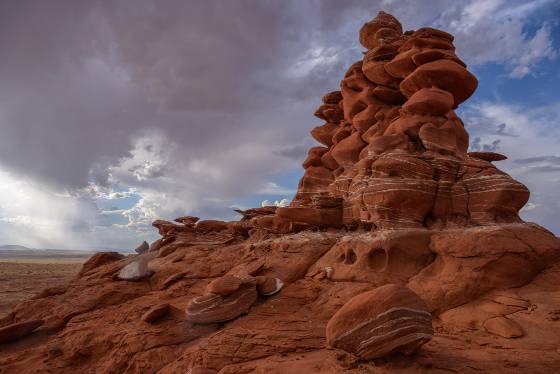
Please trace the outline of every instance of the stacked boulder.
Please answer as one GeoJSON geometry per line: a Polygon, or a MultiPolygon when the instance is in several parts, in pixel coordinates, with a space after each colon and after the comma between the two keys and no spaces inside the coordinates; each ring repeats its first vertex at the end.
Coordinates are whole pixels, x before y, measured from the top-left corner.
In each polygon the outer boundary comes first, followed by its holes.
{"type": "MultiPolygon", "coordinates": [[[[491,162],[501,160],[503,156],[490,152],[468,153],[469,136],[454,109],[474,93],[478,81],[466,68],[466,64],[456,56],[452,35],[440,30],[427,28],[404,32],[398,19],[381,11],[377,17],[363,26],[360,32],[360,42],[367,49],[364,58],[351,66],[341,83],[341,90],[327,94],[315,115],[328,122],[311,130],[311,135],[324,146],[311,148],[304,164],[305,171],[290,207],[277,210],[278,216],[293,220],[304,209],[316,209],[313,205],[314,196],[341,198],[341,209],[341,223],[369,222],[378,228],[460,227],[464,226],[519,222],[518,212],[528,199],[529,193],[526,187],[495,167],[491,162]]],[[[307,217],[315,216],[307,212],[300,222],[317,224],[307,217]]],[[[327,225],[332,225],[333,219],[323,221],[327,225]]]]}

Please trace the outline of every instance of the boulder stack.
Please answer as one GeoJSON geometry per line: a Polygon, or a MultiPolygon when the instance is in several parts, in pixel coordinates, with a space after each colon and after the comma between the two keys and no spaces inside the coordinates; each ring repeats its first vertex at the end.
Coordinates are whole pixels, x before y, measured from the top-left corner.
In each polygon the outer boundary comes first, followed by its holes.
{"type": "Polygon", "coordinates": [[[467,70],[466,65],[455,53],[452,35],[432,27],[404,32],[399,20],[382,11],[373,20],[365,24],[360,31],[360,42],[367,49],[364,58],[351,66],[341,82],[341,90],[326,94],[315,115],[327,123],[311,130],[311,135],[323,146],[311,148],[303,166],[306,172],[300,181],[297,193],[289,208],[278,209],[277,216],[281,219],[321,226],[334,226],[362,221],[372,223],[375,228],[438,228],[520,222],[518,212],[528,200],[529,192],[526,187],[495,167],[491,162],[503,159],[500,155],[487,152],[468,153],[469,137],[461,120],[453,110],[474,93],[478,80],[467,70]],[[317,195],[341,199],[341,207],[331,207],[326,214],[312,203],[317,195]],[[339,221],[333,211],[338,209],[341,215],[339,221]]]}

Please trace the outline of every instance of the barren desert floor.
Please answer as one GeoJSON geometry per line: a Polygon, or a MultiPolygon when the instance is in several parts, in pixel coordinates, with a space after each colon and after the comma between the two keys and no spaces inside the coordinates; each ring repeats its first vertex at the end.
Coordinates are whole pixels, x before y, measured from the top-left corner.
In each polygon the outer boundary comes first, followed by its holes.
{"type": "Polygon", "coordinates": [[[78,273],[82,265],[92,254],[88,252],[66,251],[36,251],[0,251],[0,315],[4,315],[18,302],[28,299],[43,289],[49,287],[63,284],[68,281],[78,273]]]}

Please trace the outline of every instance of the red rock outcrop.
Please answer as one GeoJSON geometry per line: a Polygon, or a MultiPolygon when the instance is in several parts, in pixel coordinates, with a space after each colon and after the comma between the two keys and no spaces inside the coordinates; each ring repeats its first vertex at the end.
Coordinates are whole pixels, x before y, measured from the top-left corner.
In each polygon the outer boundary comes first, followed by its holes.
{"type": "Polygon", "coordinates": [[[115,253],[98,253],[85,263],[79,275],[65,288],[49,289],[20,304],[0,321],[0,373],[56,372],[137,373],[357,373],[483,372],[500,373],[560,373],[560,240],[544,228],[519,220],[518,211],[528,199],[528,189],[491,164],[506,157],[492,152],[468,152],[468,134],[454,110],[473,93],[478,82],[455,53],[452,34],[431,28],[403,32],[401,24],[392,16],[382,12],[360,30],[360,41],[367,50],[362,60],[355,62],[343,77],[340,90],[326,94],[314,115],[327,122],[310,132],[322,146],[312,148],[303,164],[305,171],[290,207],[244,209],[241,221],[226,222],[187,216],[170,221],[157,220],[153,224],[163,237],[151,244],[148,252],[126,256],[115,253]]]}

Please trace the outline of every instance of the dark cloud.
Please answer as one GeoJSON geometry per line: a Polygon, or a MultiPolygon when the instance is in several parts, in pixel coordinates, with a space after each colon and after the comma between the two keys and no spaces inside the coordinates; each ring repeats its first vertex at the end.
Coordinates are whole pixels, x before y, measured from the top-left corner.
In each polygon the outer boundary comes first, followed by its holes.
{"type": "MultiPolygon", "coordinates": [[[[322,93],[337,88],[345,66],[361,56],[356,34],[361,24],[371,18],[382,8],[395,13],[409,29],[431,24],[452,28],[474,5],[465,0],[451,6],[444,0],[425,3],[358,0],[344,1],[270,1],[236,0],[227,1],[141,0],[133,1],[69,0],[0,2],[0,52],[3,56],[0,68],[0,109],[3,134],[0,140],[0,161],[4,166],[52,183],[74,187],[85,186],[92,177],[100,183],[108,183],[102,175],[103,167],[127,155],[134,137],[148,129],[156,128],[188,151],[185,157],[194,157],[252,140],[272,145],[289,144],[306,135],[314,120],[310,115],[322,93]]],[[[458,28],[457,44],[466,42],[458,28]]],[[[468,22],[493,22],[480,17],[468,22]]]]}
{"type": "MultiPolygon", "coordinates": [[[[133,8],[127,2],[77,1],[31,2],[3,2],[0,6],[0,51],[4,57],[0,68],[3,134],[0,146],[0,160],[5,165],[54,183],[78,187],[87,184],[90,170],[101,158],[115,160],[127,156],[133,136],[148,128],[158,128],[194,153],[205,147],[224,146],[248,137],[258,124],[238,118],[256,108],[268,108],[276,102],[274,90],[288,91],[287,86],[282,87],[276,73],[306,47],[301,42],[304,24],[289,2],[234,2],[136,1],[133,8]]],[[[97,181],[105,182],[98,167],[94,172],[97,181]]]]}

